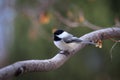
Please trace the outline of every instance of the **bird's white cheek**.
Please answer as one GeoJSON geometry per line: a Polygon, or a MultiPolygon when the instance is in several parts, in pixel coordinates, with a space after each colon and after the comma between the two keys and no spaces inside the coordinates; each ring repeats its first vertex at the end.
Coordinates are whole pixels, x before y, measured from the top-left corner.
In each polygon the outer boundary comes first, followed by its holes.
{"type": "Polygon", "coordinates": [[[61,33],[63,34],[57,35],[59,38],[63,38],[71,36],[70,35],[70,34],[66,32],[61,33]]]}

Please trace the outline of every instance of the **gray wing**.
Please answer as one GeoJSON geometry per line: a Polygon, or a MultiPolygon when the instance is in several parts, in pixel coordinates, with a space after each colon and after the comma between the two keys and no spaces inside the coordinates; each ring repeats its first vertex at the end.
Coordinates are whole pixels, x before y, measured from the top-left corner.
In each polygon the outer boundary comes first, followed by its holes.
{"type": "Polygon", "coordinates": [[[82,40],[76,37],[70,36],[69,37],[63,38],[63,41],[67,43],[73,43],[71,42],[77,43],[82,42],[82,40]]]}
{"type": "Polygon", "coordinates": [[[80,43],[80,42],[89,44],[94,45],[96,45],[96,43],[89,41],[84,41],[78,38],[73,36],[68,36],[70,37],[63,38],[63,41],[66,43],[80,43]]]}

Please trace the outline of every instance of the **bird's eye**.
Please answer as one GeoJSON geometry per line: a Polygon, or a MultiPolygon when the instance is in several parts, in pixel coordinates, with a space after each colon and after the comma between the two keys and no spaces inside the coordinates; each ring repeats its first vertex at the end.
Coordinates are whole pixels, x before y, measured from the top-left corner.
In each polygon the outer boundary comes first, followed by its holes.
{"type": "Polygon", "coordinates": [[[64,32],[63,30],[58,30],[53,33],[56,35],[58,35],[64,32]]]}

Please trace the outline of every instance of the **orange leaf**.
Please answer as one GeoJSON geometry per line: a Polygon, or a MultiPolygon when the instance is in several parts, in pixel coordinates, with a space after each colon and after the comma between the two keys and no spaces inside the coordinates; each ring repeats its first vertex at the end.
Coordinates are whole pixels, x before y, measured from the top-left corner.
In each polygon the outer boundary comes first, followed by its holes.
{"type": "Polygon", "coordinates": [[[41,13],[39,19],[40,23],[44,24],[48,24],[50,21],[50,16],[46,13],[41,13]]]}
{"type": "Polygon", "coordinates": [[[58,29],[54,28],[52,29],[52,33],[53,33],[58,29]]]}
{"type": "Polygon", "coordinates": [[[38,35],[38,30],[34,29],[30,29],[29,32],[29,36],[30,40],[36,40],[38,35]]]}
{"type": "Polygon", "coordinates": [[[95,46],[101,48],[102,48],[102,40],[97,40],[97,42],[95,46]]]}
{"type": "Polygon", "coordinates": [[[85,20],[83,15],[80,15],[79,18],[79,22],[84,22],[84,20],[85,20]]]}

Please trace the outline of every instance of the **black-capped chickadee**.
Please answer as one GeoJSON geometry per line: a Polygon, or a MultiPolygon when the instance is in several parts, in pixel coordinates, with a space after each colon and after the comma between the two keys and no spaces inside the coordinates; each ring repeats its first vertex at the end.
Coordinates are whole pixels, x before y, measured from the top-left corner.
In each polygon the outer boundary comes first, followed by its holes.
{"type": "MultiPolygon", "coordinates": [[[[76,37],[75,37],[71,34],[63,30],[58,30],[54,31],[54,43],[60,50],[67,51],[69,52],[74,50],[75,48],[79,46],[79,43],[84,42],[82,40],[76,37]]],[[[92,42],[87,42],[90,43],[92,42]]],[[[86,42],[85,41],[85,43],[86,43],[86,42]]]]}

